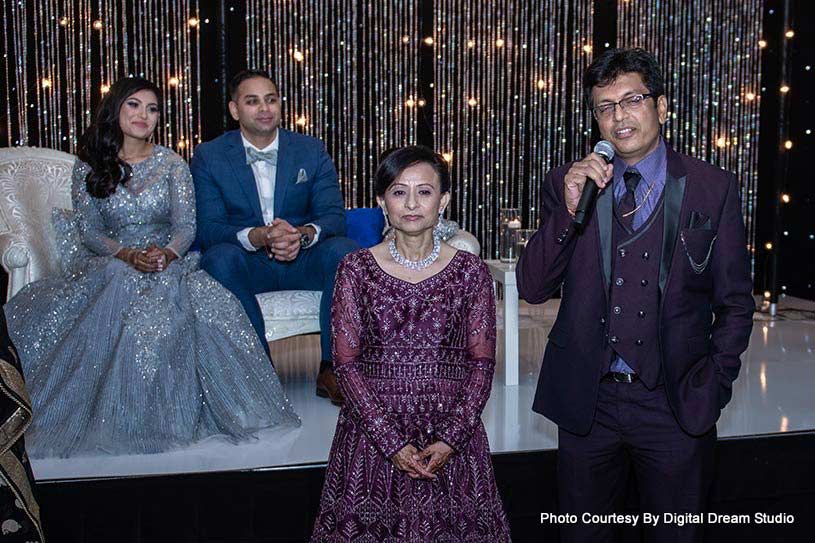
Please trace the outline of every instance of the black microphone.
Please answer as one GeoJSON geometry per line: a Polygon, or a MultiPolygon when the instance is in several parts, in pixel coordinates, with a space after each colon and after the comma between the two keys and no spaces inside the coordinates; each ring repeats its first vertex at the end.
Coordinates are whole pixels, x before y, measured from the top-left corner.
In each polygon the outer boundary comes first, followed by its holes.
{"type": "MultiPolygon", "coordinates": [[[[573,218],[572,225],[578,232],[582,232],[591,213],[598,191],[598,187],[592,178],[588,178],[584,186],[573,218]]],[[[606,140],[602,140],[595,145],[593,152],[601,156],[604,160],[606,164],[610,164],[613,160],[615,154],[615,150],[612,144],[606,140]]]]}

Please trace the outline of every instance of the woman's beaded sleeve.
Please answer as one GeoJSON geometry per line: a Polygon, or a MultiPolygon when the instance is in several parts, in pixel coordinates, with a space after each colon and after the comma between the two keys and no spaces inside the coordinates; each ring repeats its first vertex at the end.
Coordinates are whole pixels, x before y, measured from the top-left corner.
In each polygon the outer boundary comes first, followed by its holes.
{"type": "Polygon", "coordinates": [[[397,424],[387,413],[382,403],[368,384],[359,367],[359,358],[361,354],[362,338],[364,333],[360,305],[360,291],[363,286],[346,259],[341,262],[337,270],[331,316],[333,363],[339,386],[347,406],[362,426],[363,430],[370,440],[385,457],[390,458],[408,443],[407,438],[399,432],[397,424]]]}
{"type": "Polygon", "coordinates": [[[496,326],[494,293],[492,280],[486,264],[481,263],[477,279],[473,283],[473,288],[469,303],[469,310],[466,324],[468,332],[467,348],[470,371],[460,391],[456,404],[452,410],[438,426],[436,436],[458,451],[465,447],[475,429],[480,423],[480,418],[490,394],[495,362],[496,326]]]}

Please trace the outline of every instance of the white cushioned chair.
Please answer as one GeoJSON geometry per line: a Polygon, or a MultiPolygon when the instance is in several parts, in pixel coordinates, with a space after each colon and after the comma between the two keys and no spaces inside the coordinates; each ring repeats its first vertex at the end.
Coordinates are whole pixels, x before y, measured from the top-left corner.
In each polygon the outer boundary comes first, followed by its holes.
{"type": "MultiPolygon", "coordinates": [[[[60,270],[51,221],[53,208],[71,209],[71,175],[75,156],[57,150],[28,147],[0,148],[0,259],[9,276],[7,300],[25,285],[42,277],[59,274],[60,270]]],[[[319,309],[321,292],[293,290],[263,293],[257,296],[264,316],[267,340],[271,341],[291,336],[319,331],[319,309]]],[[[476,238],[464,230],[460,230],[447,242],[457,248],[478,254],[481,249],[476,238]]]]}

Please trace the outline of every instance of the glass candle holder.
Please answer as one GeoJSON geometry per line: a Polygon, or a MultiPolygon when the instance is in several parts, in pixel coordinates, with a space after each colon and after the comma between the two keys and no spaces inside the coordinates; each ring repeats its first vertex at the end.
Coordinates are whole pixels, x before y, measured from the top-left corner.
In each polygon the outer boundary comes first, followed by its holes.
{"type": "Polygon", "coordinates": [[[516,240],[517,231],[521,229],[521,221],[520,210],[517,208],[501,208],[499,212],[499,258],[502,262],[509,263],[514,263],[518,259],[516,240]]]}
{"type": "Polygon", "coordinates": [[[521,257],[524,251],[529,240],[534,234],[537,231],[534,229],[519,229],[515,231],[515,251],[517,258],[521,257]]]}

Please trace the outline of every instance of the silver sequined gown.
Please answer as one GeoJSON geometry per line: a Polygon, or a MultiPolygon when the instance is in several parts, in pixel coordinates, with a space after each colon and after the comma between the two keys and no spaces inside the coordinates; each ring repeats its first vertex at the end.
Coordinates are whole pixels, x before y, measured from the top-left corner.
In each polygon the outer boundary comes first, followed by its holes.
{"type": "Polygon", "coordinates": [[[95,255],[84,259],[82,268],[71,276],[46,278],[28,285],[4,306],[10,334],[18,349],[32,400],[34,421],[27,435],[28,453],[35,457],[162,452],[218,433],[234,441],[245,439],[261,428],[300,423],[283,392],[275,372],[237,298],[198,267],[198,253],[187,253],[195,234],[194,190],[188,167],[181,157],[165,147],[155,146],[150,158],[133,166],[133,177],[107,199],[95,199],[87,193],[84,180],[89,167],[78,160],[73,173],[72,197],[82,244],[95,255]],[[146,247],[152,244],[170,248],[180,255],[163,273],[141,273],[112,256],[120,247],[146,247]]]}

